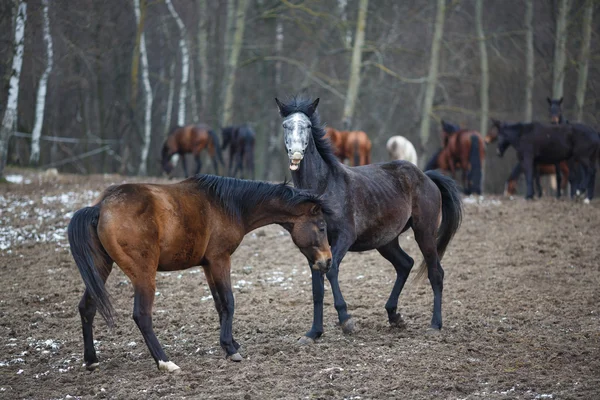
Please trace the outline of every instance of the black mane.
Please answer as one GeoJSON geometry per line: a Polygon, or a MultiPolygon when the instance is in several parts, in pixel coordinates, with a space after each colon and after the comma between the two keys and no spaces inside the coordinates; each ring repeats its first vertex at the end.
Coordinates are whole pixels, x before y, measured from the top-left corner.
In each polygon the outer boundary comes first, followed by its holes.
{"type": "Polygon", "coordinates": [[[318,111],[315,110],[312,114],[309,110],[313,101],[312,99],[299,96],[294,96],[286,103],[282,103],[280,110],[280,114],[284,118],[294,113],[301,112],[310,118],[312,127],[312,137],[318,152],[327,164],[333,167],[339,166],[340,162],[335,155],[330,141],[325,137],[325,133],[323,126],[320,122],[318,111]]]}
{"type": "Polygon", "coordinates": [[[190,179],[194,180],[198,185],[198,189],[205,192],[211,197],[232,217],[241,222],[242,216],[247,214],[263,202],[276,198],[281,200],[292,208],[304,203],[309,202],[319,205],[325,214],[329,214],[332,212],[322,197],[310,191],[306,190],[297,189],[291,186],[286,182],[275,184],[259,181],[246,180],[205,174],[199,174],[190,179]]]}

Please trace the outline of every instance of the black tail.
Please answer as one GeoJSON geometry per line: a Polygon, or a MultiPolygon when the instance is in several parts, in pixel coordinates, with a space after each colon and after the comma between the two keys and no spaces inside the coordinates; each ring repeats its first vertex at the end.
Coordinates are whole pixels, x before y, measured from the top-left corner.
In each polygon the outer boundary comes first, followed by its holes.
{"type": "MultiPolygon", "coordinates": [[[[440,189],[442,200],[442,218],[440,226],[438,230],[437,245],[437,249],[439,260],[441,261],[448,245],[460,226],[462,221],[462,204],[460,191],[454,180],[436,171],[427,171],[426,174],[436,185],[440,189]]],[[[417,277],[423,276],[427,270],[426,264],[423,260],[417,273],[417,277]]]]}
{"type": "Polygon", "coordinates": [[[440,154],[443,150],[444,149],[439,149],[431,158],[427,163],[425,166],[424,171],[434,170],[439,168],[439,164],[438,159],[440,154]]]}
{"type": "Polygon", "coordinates": [[[469,159],[470,169],[468,175],[469,190],[469,194],[473,193],[481,195],[482,191],[482,172],[483,166],[480,157],[480,148],[479,137],[476,135],[471,135],[471,147],[469,155],[469,159]]]}
{"type": "Polygon", "coordinates": [[[114,310],[110,302],[104,283],[97,268],[103,265],[108,256],[100,243],[96,231],[100,210],[99,206],[86,207],[77,211],[73,216],[68,226],[68,236],[71,252],[87,289],[95,303],[99,312],[111,328],[114,324],[114,310]]]}
{"type": "Polygon", "coordinates": [[[354,166],[359,166],[360,164],[359,144],[359,140],[355,140],[354,145],[354,166]]]}
{"type": "Polygon", "coordinates": [[[222,152],[218,136],[212,129],[209,129],[208,132],[213,142],[213,144],[217,158],[218,162],[223,166],[225,165],[222,154],[222,152]]]}

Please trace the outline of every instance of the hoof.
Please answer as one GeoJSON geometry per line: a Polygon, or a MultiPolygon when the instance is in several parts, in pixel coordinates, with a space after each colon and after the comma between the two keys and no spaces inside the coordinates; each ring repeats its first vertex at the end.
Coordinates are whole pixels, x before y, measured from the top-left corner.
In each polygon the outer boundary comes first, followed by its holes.
{"type": "Polygon", "coordinates": [[[342,324],[342,330],[344,334],[352,334],[355,330],[356,326],[354,321],[353,318],[350,318],[343,322],[342,324]]]}
{"type": "Polygon", "coordinates": [[[88,364],[85,365],[85,366],[88,371],[92,371],[96,370],[99,366],[99,364],[97,361],[96,363],[88,364]]]}
{"type": "Polygon", "coordinates": [[[389,323],[392,328],[402,329],[406,329],[408,327],[407,326],[400,314],[396,314],[392,319],[390,319],[389,323]]]}
{"type": "Polygon", "coordinates": [[[427,335],[431,335],[433,336],[441,334],[441,329],[437,328],[436,328],[431,327],[427,329],[426,333],[427,335]]]}
{"type": "Polygon", "coordinates": [[[304,336],[300,338],[297,343],[301,345],[311,345],[315,343],[315,340],[307,336],[304,336]]]}
{"type": "Polygon", "coordinates": [[[590,204],[590,199],[586,198],[587,199],[584,199],[583,203],[586,204],[590,204]]]}
{"type": "Polygon", "coordinates": [[[176,373],[180,372],[180,367],[171,361],[162,361],[162,360],[158,362],[158,368],[160,371],[164,371],[172,373],[176,373]]]}
{"type": "Polygon", "coordinates": [[[243,360],[242,356],[238,353],[234,353],[234,354],[228,356],[227,358],[232,361],[237,362],[241,362],[243,360]]]}

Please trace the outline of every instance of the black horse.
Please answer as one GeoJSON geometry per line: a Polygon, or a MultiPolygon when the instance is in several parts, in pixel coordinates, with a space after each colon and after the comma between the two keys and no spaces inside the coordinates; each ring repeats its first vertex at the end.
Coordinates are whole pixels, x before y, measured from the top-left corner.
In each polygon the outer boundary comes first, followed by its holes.
{"type": "Polygon", "coordinates": [[[552,124],[556,124],[569,123],[564,118],[562,113],[562,109],[563,97],[559,99],[552,99],[549,97],[547,97],[547,100],[549,107],[550,120],[552,124]]]}
{"type": "Polygon", "coordinates": [[[553,125],[537,123],[516,123],[510,124],[492,120],[497,130],[496,134],[488,133],[490,142],[498,139],[497,151],[499,156],[502,157],[507,148],[512,145],[516,149],[519,161],[526,175],[527,187],[526,199],[532,199],[534,194],[533,185],[534,165],[538,163],[545,164],[557,164],[561,161],[567,160],[569,164],[569,171],[575,171],[575,162],[578,162],[581,170],[581,179],[576,178],[574,174],[569,174],[569,182],[576,187],[578,192],[587,192],[586,203],[593,199],[596,164],[600,150],[600,138],[595,130],[583,124],[571,124],[553,125]]]}
{"type": "Polygon", "coordinates": [[[255,175],[254,166],[254,160],[255,132],[250,126],[246,125],[224,127],[222,131],[223,142],[222,147],[223,150],[229,146],[229,158],[228,175],[235,177],[239,171],[243,177],[254,179],[255,175]]]}
{"type": "Polygon", "coordinates": [[[397,309],[399,295],[414,264],[413,259],[400,248],[398,238],[401,233],[412,227],[417,242],[424,257],[419,273],[427,272],[434,294],[434,303],[431,327],[435,331],[442,328],[441,308],[444,273],[440,261],[452,237],[459,227],[463,215],[459,190],[452,179],[434,171],[424,173],[412,163],[405,161],[395,161],[356,167],[345,166],[337,159],[321,125],[316,110],[319,99],[312,102],[306,99],[295,98],[285,105],[276,99],[280,114],[283,118],[284,137],[295,187],[313,190],[327,199],[334,213],[326,217],[328,236],[332,249],[332,264],[323,272],[311,264],[314,310],[313,327],[300,339],[301,343],[311,343],[323,333],[324,272],[330,282],[339,321],[344,332],[348,333],[354,331],[354,322],[349,314],[338,283],[339,266],[347,251],[364,251],[376,248],[381,255],[393,264],[397,275],[390,297],[385,306],[390,324],[394,326],[403,326],[403,320],[397,309]]]}

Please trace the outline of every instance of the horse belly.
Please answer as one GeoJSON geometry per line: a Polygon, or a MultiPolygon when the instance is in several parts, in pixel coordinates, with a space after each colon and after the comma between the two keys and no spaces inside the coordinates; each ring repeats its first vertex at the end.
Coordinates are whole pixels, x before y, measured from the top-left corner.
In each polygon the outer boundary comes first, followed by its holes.
{"type": "Polygon", "coordinates": [[[408,219],[402,216],[401,217],[377,219],[372,223],[357,236],[357,239],[354,244],[350,247],[350,251],[364,251],[377,248],[389,243],[397,237],[399,236],[406,226],[408,219]]]}

